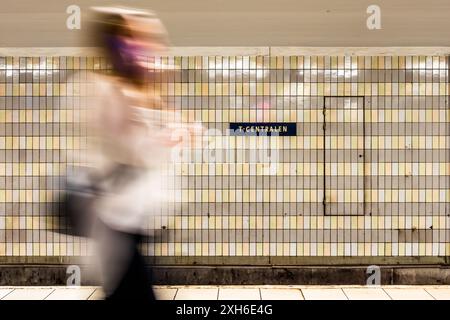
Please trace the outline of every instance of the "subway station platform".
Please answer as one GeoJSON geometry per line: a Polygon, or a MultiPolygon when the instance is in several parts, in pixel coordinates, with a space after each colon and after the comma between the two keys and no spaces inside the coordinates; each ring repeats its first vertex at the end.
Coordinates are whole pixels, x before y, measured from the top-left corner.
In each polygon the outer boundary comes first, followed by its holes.
{"type": "MultiPolygon", "coordinates": [[[[376,286],[372,287],[364,286],[155,286],[155,292],[159,300],[450,300],[450,286],[376,286]]],[[[0,287],[0,300],[101,300],[104,296],[101,288],[84,286],[78,287],[68,287],[56,286],[54,287],[0,287]]]]}

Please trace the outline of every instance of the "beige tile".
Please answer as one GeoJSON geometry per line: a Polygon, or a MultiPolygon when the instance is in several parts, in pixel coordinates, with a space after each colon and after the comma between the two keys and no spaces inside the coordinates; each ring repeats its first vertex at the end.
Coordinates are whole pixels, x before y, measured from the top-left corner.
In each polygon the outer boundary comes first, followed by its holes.
{"type": "Polygon", "coordinates": [[[154,292],[157,300],[173,300],[176,294],[178,289],[174,288],[154,288],[154,292]]]}
{"type": "Polygon", "coordinates": [[[426,288],[426,291],[430,294],[437,300],[450,300],[450,288],[426,288]]]}
{"type": "Polygon", "coordinates": [[[89,300],[103,300],[105,298],[104,295],[103,290],[99,288],[98,289],[97,288],[88,299],[89,300]]]}
{"type": "Polygon", "coordinates": [[[217,300],[261,300],[259,289],[255,288],[221,288],[220,286],[219,291],[219,299],[217,300]]]}
{"type": "Polygon", "coordinates": [[[219,287],[215,287],[217,288],[180,288],[177,293],[175,299],[176,300],[217,300],[219,287]]]}
{"type": "Polygon", "coordinates": [[[368,287],[370,288],[343,288],[343,290],[345,294],[348,298],[350,300],[390,300],[390,297],[380,288],[372,288],[368,287]]]}
{"type": "Polygon", "coordinates": [[[69,288],[58,288],[49,295],[46,299],[47,300],[86,300],[93,294],[96,289],[97,288],[73,288],[67,287],[69,288]]]}
{"type": "Polygon", "coordinates": [[[278,289],[273,288],[275,289],[260,289],[261,293],[262,300],[304,300],[301,291],[298,289],[288,289],[290,288],[284,289],[278,289]]]}
{"type": "Polygon", "coordinates": [[[306,289],[302,289],[303,297],[304,295],[305,300],[347,300],[347,298],[342,290],[343,289],[333,288],[304,288],[306,289]]]}
{"type": "Polygon", "coordinates": [[[433,298],[430,294],[426,292],[424,288],[387,288],[385,287],[384,289],[387,294],[394,300],[433,300],[433,298]]]}
{"type": "Polygon", "coordinates": [[[43,300],[51,293],[56,289],[50,288],[17,288],[12,292],[5,296],[2,300],[43,300]]]}
{"type": "Polygon", "coordinates": [[[13,291],[13,289],[6,288],[2,288],[1,290],[0,288],[0,299],[4,298],[6,295],[13,291]]]}

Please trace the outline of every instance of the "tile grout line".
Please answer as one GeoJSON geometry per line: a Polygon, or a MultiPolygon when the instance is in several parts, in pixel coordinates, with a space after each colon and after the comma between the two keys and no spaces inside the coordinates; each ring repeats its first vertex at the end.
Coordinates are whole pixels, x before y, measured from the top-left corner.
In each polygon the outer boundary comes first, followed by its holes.
{"type": "Polygon", "coordinates": [[[303,300],[306,300],[305,295],[304,297],[303,291],[300,287],[299,290],[301,294],[301,295],[303,298],[303,300]]]}
{"type": "Polygon", "coordinates": [[[340,289],[343,293],[347,299],[348,300],[350,300],[346,293],[345,294],[344,288],[340,288],[340,289]]]}
{"type": "Polygon", "coordinates": [[[46,300],[50,295],[56,291],[56,290],[54,287],[53,289],[46,297],[45,296],[43,300],[46,300]]]}
{"type": "Polygon", "coordinates": [[[14,291],[17,290],[15,288],[13,289],[1,298],[0,300],[2,300],[9,295],[14,291]]]}
{"type": "Polygon", "coordinates": [[[174,296],[172,300],[174,300],[172,301],[176,300],[176,298],[179,288],[176,288],[176,291],[174,296]]]}
{"type": "Polygon", "coordinates": [[[424,291],[434,299],[432,300],[437,300],[431,293],[430,294],[426,288],[423,288],[424,291]]]}
{"type": "Polygon", "coordinates": [[[92,292],[87,298],[86,300],[89,300],[94,294],[98,289],[99,288],[95,288],[92,292]]]}
{"type": "Polygon", "coordinates": [[[383,290],[390,299],[390,300],[394,300],[383,287],[381,289],[383,290]]]}

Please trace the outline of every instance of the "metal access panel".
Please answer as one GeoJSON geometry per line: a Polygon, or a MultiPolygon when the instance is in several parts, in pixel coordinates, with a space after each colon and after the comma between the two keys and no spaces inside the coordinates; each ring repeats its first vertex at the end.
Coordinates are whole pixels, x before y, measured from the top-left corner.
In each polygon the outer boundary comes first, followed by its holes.
{"type": "Polygon", "coordinates": [[[364,192],[365,188],[364,163],[365,137],[364,116],[365,104],[364,97],[324,97],[324,135],[325,139],[324,158],[324,187],[325,185],[324,211],[326,215],[363,215],[365,210],[364,192]]]}

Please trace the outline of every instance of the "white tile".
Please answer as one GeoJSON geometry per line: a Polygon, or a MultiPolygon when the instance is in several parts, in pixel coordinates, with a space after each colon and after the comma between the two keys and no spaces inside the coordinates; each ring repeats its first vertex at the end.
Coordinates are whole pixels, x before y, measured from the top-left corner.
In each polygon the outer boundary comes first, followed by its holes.
{"type": "Polygon", "coordinates": [[[48,295],[54,291],[54,289],[52,288],[17,288],[2,299],[3,300],[44,300],[48,295]]]}
{"type": "Polygon", "coordinates": [[[177,291],[177,289],[175,288],[154,288],[154,292],[157,300],[173,300],[177,291]]]}
{"type": "Polygon", "coordinates": [[[348,298],[350,300],[390,300],[390,297],[380,288],[343,288],[343,290],[345,294],[348,298]]]}
{"type": "Polygon", "coordinates": [[[255,288],[219,288],[219,300],[261,300],[259,289],[255,288]]]}
{"type": "Polygon", "coordinates": [[[450,300],[450,289],[448,288],[426,288],[426,291],[430,294],[437,300],[450,300]]]}
{"type": "Polygon", "coordinates": [[[176,300],[217,300],[219,287],[215,288],[180,288],[177,293],[175,299],[176,300]]]}
{"type": "Polygon", "coordinates": [[[96,289],[97,288],[73,288],[67,287],[69,288],[58,288],[49,295],[46,299],[47,300],[86,300],[93,294],[96,289]]]}
{"type": "Polygon", "coordinates": [[[262,300],[303,300],[302,292],[298,289],[290,289],[286,288],[288,289],[260,289],[261,293],[262,300]]]}
{"type": "Polygon", "coordinates": [[[305,300],[347,300],[347,298],[342,290],[337,288],[304,288],[306,289],[302,289],[303,297],[304,295],[305,300]]]}
{"type": "Polygon", "coordinates": [[[3,289],[4,288],[0,289],[0,299],[1,299],[11,292],[12,291],[14,290],[12,289],[5,289],[7,288],[3,289]]]}
{"type": "Polygon", "coordinates": [[[92,295],[87,299],[89,300],[103,300],[105,298],[104,295],[103,290],[99,288],[97,289],[96,289],[92,295]]]}
{"type": "Polygon", "coordinates": [[[394,300],[433,300],[433,297],[422,288],[387,288],[385,287],[384,289],[387,294],[394,300]]]}

